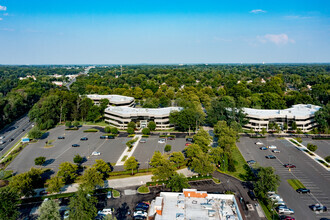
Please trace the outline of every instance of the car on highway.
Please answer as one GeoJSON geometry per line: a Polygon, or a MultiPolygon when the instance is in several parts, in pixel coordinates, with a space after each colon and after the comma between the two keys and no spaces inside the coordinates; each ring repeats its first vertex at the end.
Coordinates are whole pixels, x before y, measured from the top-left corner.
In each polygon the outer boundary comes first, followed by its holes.
{"type": "Polygon", "coordinates": [[[2,141],[1,139],[0,144],[0,145],[5,144],[6,141],[2,141]]]}
{"type": "Polygon", "coordinates": [[[325,211],[323,212],[327,211],[327,207],[320,204],[314,204],[309,206],[311,210],[312,209],[314,211],[318,211],[322,212],[325,211]]]}
{"type": "Polygon", "coordinates": [[[79,139],[82,141],[87,141],[89,139],[87,137],[83,137],[79,139]]]}
{"type": "Polygon", "coordinates": [[[146,139],[142,139],[138,142],[142,143],[146,143],[146,139]]]}
{"type": "Polygon", "coordinates": [[[166,139],[160,139],[159,138],[158,143],[165,143],[166,141],[166,139]]]}
{"type": "Polygon", "coordinates": [[[93,153],[92,151],[92,155],[95,156],[100,156],[102,154],[99,152],[94,151],[93,153]]]}
{"type": "Polygon", "coordinates": [[[280,220],[295,220],[295,218],[290,216],[282,215],[280,216],[280,220]]]}
{"type": "Polygon", "coordinates": [[[304,194],[306,193],[310,193],[310,190],[305,188],[300,188],[296,190],[296,192],[304,194]]]}
{"type": "Polygon", "coordinates": [[[0,140],[4,139],[6,137],[4,136],[0,136],[0,140]]]}
{"type": "Polygon", "coordinates": [[[264,156],[268,159],[276,159],[276,156],[272,155],[271,155],[264,156]]]}
{"type": "Polygon", "coordinates": [[[267,150],[269,148],[265,147],[260,147],[260,150],[267,150]]]}
{"type": "Polygon", "coordinates": [[[15,138],[11,138],[10,137],[9,142],[12,142],[14,139],[15,138]]]}
{"type": "Polygon", "coordinates": [[[287,168],[296,168],[296,166],[292,164],[284,164],[283,166],[287,168]]]}
{"type": "Polygon", "coordinates": [[[106,139],[108,137],[106,136],[100,136],[100,139],[106,139]]]}
{"type": "Polygon", "coordinates": [[[58,139],[65,139],[65,137],[63,136],[59,136],[58,139]]]}
{"type": "Polygon", "coordinates": [[[259,142],[254,143],[257,145],[263,145],[263,143],[258,141],[259,142]]]}
{"type": "Polygon", "coordinates": [[[80,147],[80,145],[78,144],[73,144],[72,147],[80,147]]]}
{"type": "Polygon", "coordinates": [[[246,162],[250,165],[257,163],[256,162],[255,160],[254,160],[250,160],[246,162]]]}
{"type": "Polygon", "coordinates": [[[276,149],[271,151],[274,153],[280,153],[280,150],[276,149]]]}
{"type": "Polygon", "coordinates": [[[252,190],[249,190],[248,193],[249,197],[253,200],[256,201],[257,199],[257,198],[252,190]]]}
{"type": "Polygon", "coordinates": [[[267,147],[270,149],[274,149],[278,148],[274,145],[271,145],[267,147]]]}
{"type": "Polygon", "coordinates": [[[290,208],[278,208],[278,213],[281,214],[294,214],[294,210],[290,208]]]}

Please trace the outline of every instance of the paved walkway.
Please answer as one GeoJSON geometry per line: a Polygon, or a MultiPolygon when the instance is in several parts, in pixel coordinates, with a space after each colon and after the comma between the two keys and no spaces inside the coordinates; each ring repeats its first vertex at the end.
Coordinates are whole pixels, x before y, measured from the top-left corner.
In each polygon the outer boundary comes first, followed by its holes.
{"type": "Polygon", "coordinates": [[[125,151],[123,152],[116,163],[115,167],[116,166],[120,166],[124,165],[125,161],[122,161],[122,160],[126,155],[126,159],[127,159],[132,156],[134,152],[137,147],[138,144],[142,137],[142,135],[135,135],[132,140],[137,138],[137,139],[136,143],[135,141],[132,147],[131,151],[129,151],[129,147],[126,147],[125,151]]]}

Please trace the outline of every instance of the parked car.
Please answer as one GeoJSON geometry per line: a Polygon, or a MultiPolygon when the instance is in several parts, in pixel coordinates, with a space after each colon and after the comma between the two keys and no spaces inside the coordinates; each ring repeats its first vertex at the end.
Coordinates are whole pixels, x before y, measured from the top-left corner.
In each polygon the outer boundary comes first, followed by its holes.
{"type": "Polygon", "coordinates": [[[143,211],[135,211],[133,214],[133,216],[142,216],[147,217],[147,212],[143,211]]]}
{"type": "Polygon", "coordinates": [[[271,145],[267,147],[270,149],[274,149],[278,148],[274,145],[271,145]]]}
{"type": "Polygon", "coordinates": [[[4,136],[0,136],[0,140],[4,139],[6,137],[4,136]]]}
{"type": "Polygon", "coordinates": [[[254,143],[257,145],[263,145],[263,143],[258,141],[259,142],[254,143]]]}
{"type": "Polygon", "coordinates": [[[296,168],[296,166],[292,164],[284,164],[284,167],[289,168],[296,168]]]}
{"type": "Polygon", "coordinates": [[[257,199],[253,191],[251,190],[249,190],[248,193],[249,197],[253,200],[256,201],[257,199]]]}
{"type": "Polygon", "coordinates": [[[95,152],[92,152],[93,157],[94,156],[98,156],[102,154],[99,152],[94,151],[95,152]]]}
{"type": "Polygon", "coordinates": [[[65,137],[63,136],[59,136],[58,139],[65,139],[65,137]]]}
{"type": "Polygon", "coordinates": [[[281,215],[280,218],[280,220],[295,220],[295,218],[293,217],[288,216],[284,215],[281,215]]]}
{"type": "Polygon", "coordinates": [[[276,194],[276,192],[274,191],[269,191],[268,190],[267,195],[270,196],[274,194],[276,194]]]}
{"type": "Polygon", "coordinates": [[[100,139],[106,139],[108,137],[106,136],[100,136],[100,139]]]}
{"type": "Polygon", "coordinates": [[[327,211],[327,207],[320,204],[316,204],[309,206],[313,211],[321,211],[319,212],[327,211]]]}
{"type": "Polygon", "coordinates": [[[168,140],[175,140],[175,138],[170,136],[171,137],[167,137],[168,140]]]}
{"type": "Polygon", "coordinates": [[[142,139],[141,138],[140,143],[146,143],[146,139],[142,139]]]}
{"type": "MultiPolygon", "coordinates": [[[[271,197],[270,200],[276,203],[277,202],[283,202],[283,200],[280,196],[278,197],[271,197]]],[[[277,204],[280,205],[286,205],[284,204],[277,204]]]]}
{"type": "Polygon", "coordinates": [[[112,198],[112,192],[110,191],[107,192],[107,197],[108,199],[112,198]]]}
{"type": "Polygon", "coordinates": [[[135,210],[140,209],[145,210],[143,211],[147,211],[149,207],[149,204],[141,202],[142,203],[139,203],[136,205],[135,210]]]}
{"type": "Polygon", "coordinates": [[[108,208],[104,208],[103,210],[98,211],[98,214],[101,215],[111,215],[112,214],[112,210],[108,208]]]}
{"type": "Polygon", "coordinates": [[[276,159],[276,156],[272,155],[271,155],[264,156],[268,159],[276,159]]]}
{"type": "Polygon", "coordinates": [[[133,219],[136,220],[144,220],[148,217],[142,216],[134,216],[133,219]]]}
{"type": "Polygon", "coordinates": [[[80,147],[80,145],[78,144],[73,144],[72,147],[80,147]]]}
{"type": "Polygon", "coordinates": [[[107,138],[110,139],[115,139],[115,136],[111,135],[108,135],[107,138]]]}
{"type": "Polygon", "coordinates": [[[10,137],[9,142],[12,142],[14,139],[15,138],[11,138],[10,137]]]}
{"type": "Polygon", "coordinates": [[[260,150],[267,150],[269,148],[265,147],[260,147],[260,150]]]}
{"type": "Polygon", "coordinates": [[[294,214],[294,210],[289,208],[279,208],[278,211],[279,214],[294,214]]]}
{"type": "Polygon", "coordinates": [[[280,153],[280,150],[276,149],[271,151],[274,153],[280,153]]]}
{"type": "Polygon", "coordinates": [[[281,196],[277,194],[276,194],[272,194],[267,197],[272,198],[276,198],[281,196]]]}
{"type": "Polygon", "coordinates": [[[254,160],[250,160],[246,162],[250,165],[257,163],[256,162],[255,160],[254,160]]]}
{"type": "Polygon", "coordinates": [[[186,138],[186,141],[189,142],[193,142],[193,138],[186,138]]]}
{"type": "Polygon", "coordinates": [[[186,143],[185,146],[189,146],[193,143],[186,143]]]}
{"type": "Polygon", "coordinates": [[[82,141],[87,141],[89,139],[87,137],[83,137],[79,139],[82,141]]]}
{"type": "Polygon", "coordinates": [[[68,219],[69,217],[69,210],[67,210],[64,212],[63,219],[68,219]]]}
{"type": "Polygon", "coordinates": [[[167,141],[164,139],[159,139],[158,143],[165,143],[167,141]]]}
{"type": "Polygon", "coordinates": [[[275,201],[274,205],[281,205],[286,206],[286,204],[283,200],[281,201],[275,201]]]}
{"type": "Polygon", "coordinates": [[[0,144],[1,145],[3,144],[7,141],[2,141],[1,139],[0,144]]]}
{"type": "Polygon", "coordinates": [[[300,188],[296,190],[296,192],[304,194],[306,193],[310,193],[310,190],[305,188],[300,188]]]}
{"type": "Polygon", "coordinates": [[[45,191],[47,190],[43,190],[39,192],[39,195],[43,196],[41,195],[46,195],[50,192],[45,191]]]}

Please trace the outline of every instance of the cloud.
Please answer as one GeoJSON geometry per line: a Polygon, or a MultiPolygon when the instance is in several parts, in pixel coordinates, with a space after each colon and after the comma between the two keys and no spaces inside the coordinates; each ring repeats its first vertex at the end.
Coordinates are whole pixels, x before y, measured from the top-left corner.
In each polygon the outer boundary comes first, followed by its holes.
{"type": "Polygon", "coordinates": [[[294,40],[289,38],[287,34],[281,33],[283,34],[267,34],[263,36],[257,36],[257,38],[261,43],[265,43],[269,42],[273,43],[277,45],[281,45],[289,43],[295,43],[295,41],[294,40]]]}
{"type": "Polygon", "coordinates": [[[14,29],[8,28],[1,28],[0,31],[16,31],[14,29]]]}
{"type": "Polygon", "coordinates": [[[0,21],[4,19],[2,18],[0,18],[0,21]]]}
{"type": "Polygon", "coordinates": [[[0,4],[0,11],[6,11],[7,9],[7,7],[5,6],[1,6],[0,4]]]}
{"type": "Polygon", "coordinates": [[[314,17],[309,16],[305,16],[295,15],[291,15],[289,16],[284,16],[285,19],[290,19],[294,20],[301,19],[310,19],[314,17]]]}
{"type": "Polygon", "coordinates": [[[10,14],[8,13],[4,13],[3,16],[8,16],[10,14]]]}
{"type": "Polygon", "coordinates": [[[266,13],[267,11],[260,9],[253,9],[255,10],[251,10],[250,13],[257,14],[262,13],[266,13]]]}

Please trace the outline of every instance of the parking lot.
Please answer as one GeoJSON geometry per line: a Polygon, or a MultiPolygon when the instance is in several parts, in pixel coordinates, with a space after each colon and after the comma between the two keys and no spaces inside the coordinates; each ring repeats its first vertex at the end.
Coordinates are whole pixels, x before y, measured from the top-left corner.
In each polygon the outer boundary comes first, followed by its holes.
{"type": "MultiPolygon", "coordinates": [[[[59,126],[49,131],[45,138],[42,139],[35,143],[31,143],[25,148],[20,153],[6,169],[19,173],[26,172],[32,167],[39,167],[34,165],[34,158],[42,156],[46,157],[46,163],[41,167],[53,169],[56,173],[58,170],[59,164],[66,161],[73,162],[73,157],[78,154],[87,160],[82,165],[90,165],[94,164],[96,159],[101,159],[112,164],[116,163],[120,156],[124,151],[126,147],[126,141],[133,139],[131,138],[119,136],[114,139],[99,139],[104,133],[102,128],[99,128],[99,132],[91,133],[84,133],[83,131],[92,127],[83,127],[78,130],[65,130],[65,126],[59,126]],[[52,141],[52,147],[46,148],[45,149],[46,141],[52,141]],[[99,152],[102,154],[98,156],[90,155],[95,151],[99,152]],[[88,141],[80,141],[81,137],[87,137],[88,141]],[[79,144],[81,147],[72,147],[73,144],[79,144]],[[59,135],[65,137],[64,139],[58,139],[59,135]]],[[[164,148],[166,144],[170,144],[173,148],[169,153],[176,151],[182,151],[185,147],[185,138],[177,138],[174,140],[168,140],[164,143],[158,143],[159,136],[150,136],[145,143],[139,143],[133,154],[140,164],[140,168],[148,168],[148,162],[155,151],[164,152],[164,148]]],[[[115,170],[123,170],[123,166],[114,167],[115,170]]]]}
{"type": "Polygon", "coordinates": [[[315,153],[324,158],[328,156],[330,156],[330,140],[314,140],[310,138],[302,138],[302,144],[306,146],[307,148],[307,144],[310,143],[318,146],[318,148],[315,152],[315,153]]]}
{"type": "Polygon", "coordinates": [[[260,165],[265,167],[270,166],[275,168],[276,172],[281,178],[281,182],[278,193],[286,203],[288,207],[294,210],[296,219],[320,219],[325,217],[330,218],[330,214],[329,211],[324,213],[315,213],[310,210],[308,206],[316,203],[320,203],[330,208],[330,193],[329,189],[330,181],[330,173],[319,164],[311,159],[289,142],[283,139],[280,139],[273,137],[262,139],[255,139],[247,137],[241,137],[239,142],[237,144],[243,156],[247,160],[255,160],[260,165]],[[303,183],[305,187],[311,190],[311,194],[299,194],[288,184],[287,179],[298,179],[303,183]],[[271,145],[275,145],[280,151],[280,153],[274,153],[270,150],[260,150],[260,146],[268,146],[271,145]],[[297,167],[290,170],[282,165],[286,163],[291,163],[297,166],[297,167]],[[266,155],[275,155],[277,159],[265,159],[266,155]],[[263,142],[264,145],[255,145],[258,141],[263,142]]]}

